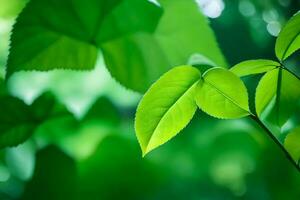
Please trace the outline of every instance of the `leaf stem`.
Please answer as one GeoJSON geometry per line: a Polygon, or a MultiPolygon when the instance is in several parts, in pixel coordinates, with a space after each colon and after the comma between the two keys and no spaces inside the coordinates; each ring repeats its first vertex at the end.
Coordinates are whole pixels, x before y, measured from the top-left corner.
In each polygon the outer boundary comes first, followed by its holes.
{"type": "Polygon", "coordinates": [[[289,153],[285,148],[283,145],[273,134],[267,127],[257,116],[252,114],[251,116],[250,114],[251,119],[253,119],[267,134],[273,141],[276,145],[278,145],[281,150],[282,150],[286,157],[294,166],[298,171],[299,173],[300,171],[300,166],[298,165],[297,164],[293,159],[289,153]]]}

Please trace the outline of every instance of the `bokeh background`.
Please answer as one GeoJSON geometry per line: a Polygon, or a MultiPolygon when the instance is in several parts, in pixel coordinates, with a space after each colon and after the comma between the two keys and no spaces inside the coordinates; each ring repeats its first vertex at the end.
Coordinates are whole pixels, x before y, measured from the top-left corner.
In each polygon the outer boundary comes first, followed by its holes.
{"type": "MultiPolygon", "coordinates": [[[[103,60],[100,56],[95,70],[88,72],[61,71],[57,70],[45,73],[39,72],[20,72],[13,76],[8,83],[10,93],[30,104],[42,93],[49,92],[74,115],[47,122],[25,143],[15,148],[8,148],[0,151],[0,199],[54,200],[59,199],[147,199],[151,200],[180,199],[220,200],[233,199],[292,200],[300,200],[300,175],[280,150],[257,125],[247,118],[227,121],[214,119],[199,111],[187,128],[172,140],[143,158],[136,139],[133,126],[135,109],[142,95],[125,89],[114,80],[106,69],[103,60]]],[[[262,58],[275,59],[274,48],[276,37],[287,20],[300,9],[300,0],[196,0],[201,10],[209,17],[221,48],[230,66],[244,60],[262,58]]],[[[15,19],[28,0],[0,0],[0,76],[4,77],[6,60],[8,53],[10,32],[15,19]]],[[[296,74],[300,75],[299,52],[286,63],[296,74]]],[[[299,114],[292,117],[282,129],[283,134],[300,124],[299,114]]],[[[254,91],[259,77],[245,79],[250,92],[254,91]]]]}

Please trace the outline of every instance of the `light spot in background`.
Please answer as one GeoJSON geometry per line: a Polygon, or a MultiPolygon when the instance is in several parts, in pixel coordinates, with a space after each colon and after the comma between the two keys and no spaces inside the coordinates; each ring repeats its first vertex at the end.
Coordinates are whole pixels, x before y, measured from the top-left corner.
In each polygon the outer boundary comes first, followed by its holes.
{"type": "Polygon", "coordinates": [[[253,171],[255,167],[252,159],[242,154],[238,154],[228,153],[230,154],[225,154],[216,159],[212,164],[211,169],[211,173],[210,171],[213,181],[217,184],[226,187],[232,191],[236,196],[241,196],[245,193],[247,188],[246,187],[245,178],[247,174],[252,172],[253,171]]]}
{"type": "Polygon", "coordinates": [[[152,3],[153,3],[158,6],[160,6],[160,3],[156,0],[147,0],[152,3]]]}
{"type": "Polygon", "coordinates": [[[197,3],[199,7],[207,17],[212,18],[217,18],[221,15],[223,10],[224,10],[225,6],[223,0],[196,0],[196,4],[197,3]]]}
{"type": "Polygon", "coordinates": [[[35,152],[34,145],[29,141],[27,142],[22,144],[14,148],[11,148],[7,149],[5,157],[6,162],[9,169],[11,173],[12,174],[22,180],[26,180],[30,179],[33,173],[35,164],[35,152]]]}
{"type": "Polygon", "coordinates": [[[280,23],[276,21],[271,21],[273,22],[269,22],[267,25],[267,29],[270,34],[271,35],[277,37],[281,30],[281,25],[280,23]]]}
{"type": "Polygon", "coordinates": [[[290,5],[291,1],[292,0],[278,0],[278,1],[281,6],[288,7],[290,5]]]}
{"type": "Polygon", "coordinates": [[[267,10],[263,11],[263,15],[262,13],[263,20],[267,23],[274,22],[272,21],[277,21],[279,19],[279,15],[277,11],[278,10],[272,9],[267,10]]]}
{"type": "Polygon", "coordinates": [[[11,29],[14,22],[14,20],[1,19],[0,17],[0,34],[5,34],[9,32],[10,32],[11,29]]]}
{"type": "Polygon", "coordinates": [[[40,94],[46,91],[50,91],[78,118],[81,118],[87,111],[93,102],[100,96],[107,96],[117,106],[127,107],[136,106],[141,95],[133,91],[127,89],[122,86],[113,79],[105,66],[103,59],[100,57],[94,71],[81,72],[68,70],[55,70],[48,72],[19,72],[12,76],[8,83],[11,94],[24,100],[27,104],[31,104],[40,94]]]}
{"type": "Polygon", "coordinates": [[[241,14],[247,17],[253,16],[256,12],[256,11],[255,7],[253,3],[247,0],[241,0],[239,3],[239,10],[241,14]]]}

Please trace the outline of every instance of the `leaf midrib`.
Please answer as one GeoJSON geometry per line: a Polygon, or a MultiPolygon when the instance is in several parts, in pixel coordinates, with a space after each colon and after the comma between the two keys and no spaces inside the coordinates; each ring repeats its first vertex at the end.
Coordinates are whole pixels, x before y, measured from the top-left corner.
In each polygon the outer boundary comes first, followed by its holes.
{"type": "Polygon", "coordinates": [[[201,80],[199,79],[197,80],[191,84],[191,86],[182,94],[177,98],[176,99],[171,105],[161,116],[162,116],[160,120],[158,121],[157,125],[153,131],[153,133],[150,137],[145,150],[147,151],[148,147],[148,146],[150,143],[153,137],[152,136],[155,135],[156,132],[161,122],[164,118],[170,111],[177,102],[181,100],[180,99],[184,97],[194,86],[195,85],[201,80]]]}
{"type": "Polygon", "coordinates": [[[283,56],[282,54],[281,60],[284,60],[288,51],[293,43],[300,34],[300,30],[292,39],[287,46],[287,47],[284,51],[283,56]]]}
{"type": "Polygon", "coordinates": [[[246,111],[247,113],[251,114],[249,110],[246,110],[243,108],[236,102],[230,97],[223,92],[215,86],[213,86],[215,85],[206,80],[204,80],[204,83],[206,83],[210,86],[217,90],[217,91],[227,99],[235,105],[242,110],[246,111]]]}

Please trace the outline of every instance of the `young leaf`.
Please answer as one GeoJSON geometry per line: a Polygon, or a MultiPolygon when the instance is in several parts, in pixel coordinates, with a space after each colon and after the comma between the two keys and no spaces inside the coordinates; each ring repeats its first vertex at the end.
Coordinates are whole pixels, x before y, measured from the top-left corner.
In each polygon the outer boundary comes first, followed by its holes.
{"type": "Polygon", "coordinates": [[[277,39],[275,47],[275,51],[277,58],[281,61],[283,61],[300,48],[300,13],[298,12],[290,19],[286,25],[282,30],[279,35],[277,39]]]}
{"type": "Polygon", "coordinates": [[[293,159],[294,159],[296,163],[299,163],[300,159],[300,127],[296,128],[287,135],[285,140],[284,143],[285,148],[286,148],[291,155],[293,159]]]}
{"type": "Polygon", "coordinates": [[[250,60],[244,61],[232,67],[230,70],[232,72],[238,76],[241,77],[256,74],[264,73],[276,68],[280,66],[280,63],[270,60],[259,59],[257,60],[250,60]]]}
{"type": "Polygon", "coordinates": [[[195,86],[199,81],[200,77],[200,73],[196,68],[189,66],[180,66],[172,69],[166,73],[156,82],[151,86],[142,99],[137,109],[135,124],[135,129],[143,154],[144,155],[150,151],[168,141],[182,130],[189,122],[192,118],[195,112],[197,107],[194,101],[195,86]]]}
{"type": "Polygon", "coordinates": [[[300,81],[295,76],[291,74],[287,71],[283,69],[275,69],[265,74],[259,83],[257,87],[255,100],[256,110],[257,115],[261,116],[266,109],[269,104],[274,100],[275,102],[272,111],[272,116],[276,117],[275,121],[277,125],[281,126],[285,123],[290,116],[294,113],[294,105],[299,101],[300,95],[300,81]]]}
{"type": "Polygon", "coordinates": [[[196,100],[198,107],[208,114],[214,117],[225,119],[231,119],[243,117],[249,115],[248,99],[248,95],[247,90],[244,84],[236,75],[229,71],[221,68],[213,68],[205,73],[203,76],[203,81],[199,82],[196,88],[196,100]]]}

